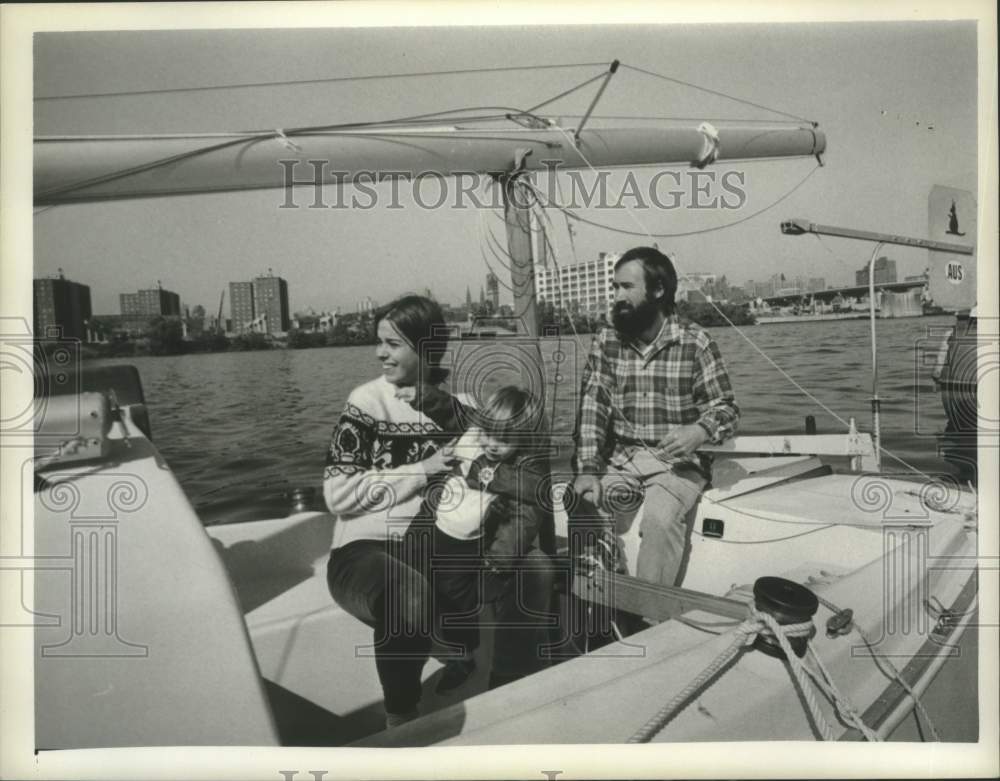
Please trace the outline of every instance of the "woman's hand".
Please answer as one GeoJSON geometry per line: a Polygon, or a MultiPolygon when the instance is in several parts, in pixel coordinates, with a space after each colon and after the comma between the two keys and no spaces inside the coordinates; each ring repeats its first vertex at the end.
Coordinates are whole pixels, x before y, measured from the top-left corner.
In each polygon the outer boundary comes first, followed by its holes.
{"type": "Polygon", "coordinates": [[[453,451],[449,446],[437,451],[432,455],[425,459],[419,462],[428,477],[443,472],[450,471],[454,462],[456,461],[456,457],[453,451]]]}

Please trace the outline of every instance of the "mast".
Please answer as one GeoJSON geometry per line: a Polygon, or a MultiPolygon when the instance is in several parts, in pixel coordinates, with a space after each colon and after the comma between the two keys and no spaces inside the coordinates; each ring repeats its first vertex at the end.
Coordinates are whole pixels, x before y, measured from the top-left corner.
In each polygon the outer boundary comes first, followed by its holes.
{"type": "Polygon", "coordinates": [[[504,212],[508,249],[511,262],[511,277],[514,305],[514,312],[519,331],[530,337],[539,337],[540,325],[536,296],[530,210],[527,205],[531,196],[530,191],[524,183],[519,181],[519,174],[501,176],[500,181],[503,194],[504,212]]]}

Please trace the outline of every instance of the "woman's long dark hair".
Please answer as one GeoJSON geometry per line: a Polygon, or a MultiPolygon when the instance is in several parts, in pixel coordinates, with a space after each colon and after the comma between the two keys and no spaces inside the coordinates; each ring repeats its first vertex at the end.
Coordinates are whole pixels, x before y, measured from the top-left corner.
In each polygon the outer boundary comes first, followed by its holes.
{"type": "Polygon", "coordinates": [[[416,295],[406,295],[381,308],[376,312],[375,323],[376,330],[383,319],[389,321],[398,332],[418,354],[420,359],[421,375],[418,381],[435,385],[441,383],[448,375],[448,371],[440,366],[440,362],[447,350],[448,330],[441,307],[437,302],[427,297],[416,295]]]}

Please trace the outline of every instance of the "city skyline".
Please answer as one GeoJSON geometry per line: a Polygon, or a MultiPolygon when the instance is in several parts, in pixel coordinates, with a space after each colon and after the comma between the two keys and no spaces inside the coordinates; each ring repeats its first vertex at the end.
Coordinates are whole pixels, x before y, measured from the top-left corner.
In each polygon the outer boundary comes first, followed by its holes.
{"type": "MultiPolygon", "coordinates": [[[[291,303],[293,299],[289,296],[289,315],[309,312],[353,312],[357,313],[376,310],[382,302],[373,299],[371,295],[366,295],[347,303],[320,302],[300,305],[291,303]]],[[[485,276],[486,284],[480,286],[484,296],[488,301],[495,294],[500,304],[510,304],[511,296],[502,279],[491,271],[487,271],[485,276]],[[489,281],[491,277],[497,278],[497,285],[494,292],[490,293],[489,281]],[[501,291],[505,292],[506,296],[502,295],[501,291]]],[[[108,307],[106,311],[95,307],[93,311],[96,316],[117,314],[109,310],[117,308],[120,315],[132,314],[121,309],[122,296],[136,294],[98,289],[90,282],[91,295],[99,300],[113,300],[117,302],[117,307],[108,307]]],[[[240,282],[228,281],[223,289],[228,303],[224,307],[234,320],[239,318],[233,311],[233,301],[237,298],[243,299],[242,295],[234,296],[233,285],[247,285],[247,296],[251,297],[248,321],[252,316],[252,281],[240,282]]],[[[178,314],[185,308],[191,310],[200,305],[210,315],[215,312],[217,306],[210,298],[206,300],[191,300],[178,296],[177,311],[168,314],[178,314]]],[[[444,305],[459,308],[466,304],[466,295],[457,296],[453,299],[443,299],[435,294],[432,288],[425,287],[406,292],[428,294],[444,305]]],[[[692,281],[704,282],[707,277],[716,278],[723,276],[713,271],[701,271],[688,274],[692,281]]],[[[858,273],[857,269],[842,273],[844,278],[835,285],[824,277],[830,287],[848,287],[854,281],[848,277],[858,273]]],[[[755,281],[751,279],[743,282],[729,282],[730,286],[741,288],[750,294],[746,283],[755,281]]],[[[580,262],[587,263],[605,256],[617,256],[621,253],[602,252],[597,253],[597,258],[591,258],[580,262]]],[[[60,273],[65,273],[60,266],[59,273],[33,277],[37,280],[59,278],[60,273]]],[[[536,264],[536,269],[545,273],[550,271],[536,264]]],[[[163,287],[164,292],[173,293],[173,291],[163,287]]],[[[88,284],[80,281],[82,276],[75,280],[82,284],[88,284]]],[[[156,288],[146,288],[145,291],[154,291],[156,288]]],[[[699,285],[693,289],[697,289],[704,285],[699,285]]]]}

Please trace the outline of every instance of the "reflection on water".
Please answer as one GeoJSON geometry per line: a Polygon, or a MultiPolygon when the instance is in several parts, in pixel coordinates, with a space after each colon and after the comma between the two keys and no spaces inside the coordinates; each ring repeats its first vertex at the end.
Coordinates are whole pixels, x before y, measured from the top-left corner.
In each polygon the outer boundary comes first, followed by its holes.
{"type": "MultiPolygon", "coordinates": [[[[328,438],[351,388],[375,376],[378,369],[371,346],[128,359],[104,363],[132,363],[140,370],[156,442],[194,504],[255,500],[298,485],[319,485],[328,438]]],[[[740,430],[744,434],[803,433],[805,415],[814,415],[819,433],[845,432],[848,418],[855,417],[861,430],[870,430],[871,378],[869,332],[866,320],[747,327],[742,330],[767,359],[733,329],[711,329],[729,368],[743,415],[740,430]],[[782,371],[799,384],[813,399],[782,375],[782,371]]],[[[937,435],[945,426],[944,413],[930,377],[940,329],[952,324],[949,317],[892,320],[878,323],[883,446],[908,464],[926,473],[952,472],[937,455],[937,435]]],[[[571,337],[542,340],[547,404],[552,414],[554,435],[564,443],[574,427],[577,387],[590,337],[584,334],[578,342],[571,337]]],[[[502,346],[464,342],[452,353],[459,385],[483,395],[504,382],[519,381],[524,350],[517,342],[502,346]]],[[[904,464],[884,456],[885,471],[906,471],[904,464]]],[[[568,444],[560,451],[568,458],[568,444]]]]}

